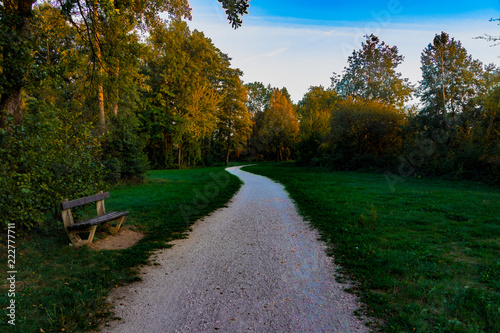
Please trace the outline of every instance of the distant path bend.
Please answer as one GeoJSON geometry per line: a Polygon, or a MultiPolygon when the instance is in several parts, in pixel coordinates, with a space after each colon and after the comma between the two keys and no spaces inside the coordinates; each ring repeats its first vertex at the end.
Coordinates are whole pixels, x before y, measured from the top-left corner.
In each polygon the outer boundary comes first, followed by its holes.
{"type": "Polygon", "coordinates": [[[299,214],[282,186],[267,178],[242,171],[239,166],[226,169],[242,179],[245,183],[226,208],[220,209],[196,223],[188,238],[175,241],[172,249],[162,250],[155,254],[158,265],[145,267],[141,274],[143,281],[114,290],[108,300],[115,306],[115,314],[123,320],[110,322],[102,331],[126,333],[147,332],[355,332],[368,332],[368,328],[352,313],[358,308],[354,296],[343,291],[345,286],[336,282],[334,277],[335,269],[330,258],[325,254],[325,245],[317,240],[319,236],[299,214]]]}

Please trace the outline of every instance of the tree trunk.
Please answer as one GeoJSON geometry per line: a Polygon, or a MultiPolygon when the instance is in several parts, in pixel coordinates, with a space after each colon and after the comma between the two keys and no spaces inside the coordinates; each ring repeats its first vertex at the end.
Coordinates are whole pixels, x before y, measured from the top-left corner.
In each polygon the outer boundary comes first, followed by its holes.
{"type": "Polygon", "coordinates": [[[179,142],[178,157],[178,165],[179,169],[181,168],[182,160],[182,147],[181,142],[179,142]]]}
{"type": "Polygon", "coordinates": [[[102,133],[106,132],[105,131],[106,125],[105,113],[104,100],[104,91],[102,79],[103,79],[103,69],[102,54],[99,39],[100,38],[98,22],[98,4],[97,0],[94,0],[93,5],[93,19],[94,45],[95,59],[96,65],[98,69],[97,74],[97,98],[100,117],[101,127],[102,133]]]}
{"type": "Polygon", "coordinates": [[[119,59],[118,61],[115,72],[115,78],[114,76],[115,82],[115,103],[113,109],[114,115],[117,116],[118,112],[119,93],[118,83],[119,71],[119,59]]]}
{"type": "Polygon", "coordinates": [[[496,115],[497,111],[495,110],[493,113],[493,114],[490,119],[487,130],[486,135],[486,139],[488,139],[490,135],[496,115]]]}
{"type": "MultiPolygon", "coordinates": [[[[102,83],[99,78],[99,81],[97,85],[97,97],[99,109],[100,118],[101,124],[101,128],[104,134],[105,131],[106,125],[105,113],[104,102],[104,91],[102,83]]],[[[99,77],[101,74],[101,70],[99,70],[99,77]]]]}
{"type": "Polygon", "coordinates": [[[226,154],[225,165],[228,166],[229,162],[230,149],[228,144],[226,151],[226,154]]]}
{"type": "Polygon", "coordinates": [[[211,165],[211,151],[212,143],[212,139],[213,138],[209,137],[208,142],[208,148],[206,154],[206,163],[207,165],[211,165]]]}
{"type": "MultiPolygon", "coordinates": [[[[29,57],[26,56],[19,59],[20,55],[28,53],[23,43],[30,39],[31,27],[32,7],[35,1],[33,0],[14,0],[12,1],[4,1],[4,12],[2,16],[2,25],[11,26],[10,33],[6,36],[2,36],[5,42],[2,46],[2,72],[3,80],[2,84],[4,91],[0,100],[0,110],[4,110],[7,115],[13,115],[17,122],[21,123],[23,118],[22,101],[22,92],[24,84],[25,74],[29,65],[29,57]]],[[[0,127],[4,126],[4,119],[0,119],[0,127]]]]}
{"type": "Polygon", "coordinates": [[[445,81],[444,83],[445,79],[444,60],[445,62],[444,50],[442,51],[441,66],[441,76],[442,74],[441,81],[442,86],[443,104],[443,116],[446,128],[448,129],[447,119],[446,104],[445,81]]]}
{"type": "MultiPolygon", "coordinates": [[[[13,87],[6,93],[1,96],[0,108],[5,111],[7,115],[11,115],[14,116],[15,122],[19,124],[22,122],[23,115],[22,108],[22,85],[18,85],[13,87]]],[[[2,126],[0,127],[4,127],[5,120],[3,118],[1,122],[2,126]]]]}

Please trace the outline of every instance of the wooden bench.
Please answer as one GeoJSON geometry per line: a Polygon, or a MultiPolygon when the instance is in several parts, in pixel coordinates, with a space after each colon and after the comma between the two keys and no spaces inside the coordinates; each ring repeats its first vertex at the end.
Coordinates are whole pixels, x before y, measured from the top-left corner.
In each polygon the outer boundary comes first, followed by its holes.
{"type": "Polygon", "coordinates": [[[109,198],[110,197],[109,192],[102,192],[102,191],[95,195],[70,201],[66,199],[61,203],[61,213],[65,229],[72,243],[75,247],[90,244],[94,237],[97,226],[102,224],[113,234],[117,232],[129,213],[128,211],[120,212],[112,212],[106,213],[105,210],[104,199],[109,198]],[[75,223],[74,222],[71,208],[81,206],[92,202],[96,202],[97,216],[88,220],[75,223]],[[79,234],[83,233],[88,233],[88,237],[86,239],[82,239],[79,234]],[[112,227],[107,223],[116,221],[116,225],[112,227]]]}

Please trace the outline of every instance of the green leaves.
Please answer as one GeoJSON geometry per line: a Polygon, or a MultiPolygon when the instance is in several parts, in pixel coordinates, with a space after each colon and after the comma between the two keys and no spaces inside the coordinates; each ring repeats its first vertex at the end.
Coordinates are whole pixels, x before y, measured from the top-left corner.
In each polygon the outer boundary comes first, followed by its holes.
{"type": "Polygon", "coordinates": [[[291,152],[294,147],[299,130],[299,124],[293,105],[285,95],[278,89],[274,89],[271,95],[270,105],[269,109],[264,112],[261,134],[260,136],[268,151],[274,152],[277,161],[286,160],[290,158],[291,152]]]}
{"type": "Polygon", "coordinates": [[[248,8],[250,7],[249,0],[218,0],[218,2],[222,4],[222,6],[225,10],[228,19],[233,28],[236,29],[241,26],[243,22],[241,18],[243,15],[248,14],[248,8]]]}
{"type": "Polygon", "coordinates": [[[396,67],[401,64],[404,58],[399,53],[397,46],[390,46],[382,41],[375,35],[371,34],[362,45],[362,49],[354,52],[348,59],[348,66],[344,68],[343,75],[340,77],[335,74],[332,78],[332,86],[341,97],[345,98],[350,97],[361,100],[378,100],[395,106],[402,109],[413,93],[413,88],[408,79],[401,77],[401,73],[396,72],[396,67]]]}
{"type": "Polygon", "coordinates": [[[152,139],[149,144],[150,158],[156,160],[154,167],[173,167],[173,161],[177,160],[177,167],[188,165],[209,164],[212,154],[212,141],[219,141],[223,146],[238,144],[246,134],[249,122],[245,105],[246,92],[240,79],[241,71],[230,67],[229,57],[221,52],[202,32],[190,30],[185,22],[173,21],[167,26],[161,26],[153,31],[148,41],[151,52],[147,66],[151,91],[146,95],[150,97],[146,111],[149,115],[143,118],[144,127],[151,128],[152,139]],[[246,117],[247,125],[236,124],[240,117],[246,117]]]}
{"type": "Polygon", "coordinates": [[[376,101],[357,101],[350,99],[337,103],[330,119],[331,132],[326,141],[332,154],[331,165],[338,169],[355,169],[370,166],[385,166],[389,164],[399,151],[402,143],[400,132],[400,127],[405,121],[405,116],[393,106],[376,101]]]}
{"type": "Polygon", "coordinates": [[[101,154],[99,142],[91,136],[91,126],[78,121],[78,115],[66,114],[62,110],[41,109],[38,115],[25,115],[24,126],[10,125],[8,133],[0,137],[0,148],[6,152],[0,163],[0,181],[3,185],[3,189],[0,193],[0,218],[2,222],[1,228],[5,227],[9,222],[15,222],[17,227],[21,231],[27,231],[45,223],[45,216],[47,212],[57,211],[60,203],[64,198],[72,198],[93,194],[103,189],[104,185],[102,180],[104,171],[100,161],[101,154]],[[69,129],[58,119],[62,115],[74,125],[69,129]]]}
{"type": "Polygon", "coordinates": [[[431,44],[423,50],[421,58],[422,67],[422,79],[418,93],[422,101],[426,105],[425,112],[434,115],[442,115],[443,118],[453,117],[466,109],[469,102],[480,93],[484,86],[481,81],[484,73],[482,63],[477,60],[473,60],[461,43],[452,38],[445,32],[441,32],[441,34],[437,34],[431,44]]]}

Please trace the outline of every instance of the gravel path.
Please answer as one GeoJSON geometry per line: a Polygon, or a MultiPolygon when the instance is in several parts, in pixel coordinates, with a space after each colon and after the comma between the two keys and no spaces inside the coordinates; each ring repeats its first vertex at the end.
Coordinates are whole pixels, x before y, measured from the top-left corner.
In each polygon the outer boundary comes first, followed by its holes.
{"type": "Polygon", "coordinates": [[[115,307],[115,314],[123,320],[110,322],[102,331],[123,333],[150,332],[353,332],[368,332],[368,328],[352,314],[357,307],[355,298],[343,290],[345,286],[336,282],[334,278],[335,268],[330,257],[326,257],[324,244],[317,240],[318,234],[301,217],[282,186],[265,177],[254,175],[235,167],[226,169],[242,179],[245,183],[226,208],[220,209],[196,223],[188,239],[176,240],[173,248],[157,252],[154,257],[159,265],[144,267],[140,275],[144,281],[114,290],[108,299],[115,307]]]}

